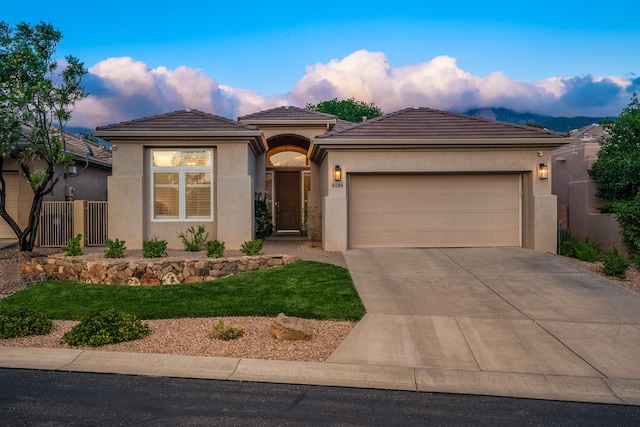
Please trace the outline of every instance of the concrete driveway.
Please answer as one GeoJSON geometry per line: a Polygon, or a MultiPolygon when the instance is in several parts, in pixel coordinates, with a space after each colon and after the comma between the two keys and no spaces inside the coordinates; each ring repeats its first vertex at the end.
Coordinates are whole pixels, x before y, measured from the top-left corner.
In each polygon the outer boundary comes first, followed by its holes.
{"type": "Polygon", "coordinates": [[[448,369],[472,372],[535,374],[554,376],[620,379],[617,387],[639,389],[640,378],[640,296],[549,254],[520,248],[456,248],[452,249],[379,249],[347,251],[344,255],[356,287],[368,313],[327,361],[335,363],[448,369]]]}

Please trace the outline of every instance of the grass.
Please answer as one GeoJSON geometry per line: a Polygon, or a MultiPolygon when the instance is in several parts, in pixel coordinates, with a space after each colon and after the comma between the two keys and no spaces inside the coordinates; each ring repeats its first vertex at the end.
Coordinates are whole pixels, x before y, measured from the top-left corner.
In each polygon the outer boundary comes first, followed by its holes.
{"type": "Polygon", "coordinates": [[[28,308],[45,313],[50,319],[78,320],[94,310],[113,308],[117,310],[134,313],[139,319],[156,319],[231,316],[275,316],[281,312],[289,316],[323,320],[360,320],[365,312],[347,269],[333,265],[310,261],[300,261],[286,266],[249,272],[214,281],[166,286],[138,287],[80,283],[67,281],[44,281],[26,288],[7,298],[0,300],[0,307],[13,308],[28,308]]]}

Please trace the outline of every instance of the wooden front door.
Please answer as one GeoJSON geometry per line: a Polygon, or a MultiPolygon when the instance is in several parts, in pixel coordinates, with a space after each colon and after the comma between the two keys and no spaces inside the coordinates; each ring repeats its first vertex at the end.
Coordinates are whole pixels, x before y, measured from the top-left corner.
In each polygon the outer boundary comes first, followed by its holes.
{"type": "Polygon", "coordinates": [[[276,195],[275,200],[276,231],[285,230],[300,230],[301,213],[300,210],[301,203],[300,172],[276,172],[275,181],[275,191],[276,195]]]}

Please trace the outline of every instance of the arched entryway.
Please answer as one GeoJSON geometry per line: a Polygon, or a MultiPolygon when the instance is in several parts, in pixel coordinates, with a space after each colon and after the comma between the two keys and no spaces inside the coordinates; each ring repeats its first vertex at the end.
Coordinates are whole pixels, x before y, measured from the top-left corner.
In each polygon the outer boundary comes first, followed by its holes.
{"type": "Polygon", "coordinates": [[[304,231],[306,219],[308,199],[308,193],[310,189],[310,175],[309,160],[307,155],[310,143],[308,139],[295,135],[279,135],[267,140],[269,148],[266,155],[266,190],[268,194],[275,232],[281,234],[298,234],[304,231]]]}

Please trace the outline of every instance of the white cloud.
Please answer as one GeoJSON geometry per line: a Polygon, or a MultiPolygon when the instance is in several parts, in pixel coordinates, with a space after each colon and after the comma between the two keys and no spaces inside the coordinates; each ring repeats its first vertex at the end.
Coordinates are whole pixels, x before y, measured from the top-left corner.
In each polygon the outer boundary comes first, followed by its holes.
{"type": "Polygon", "coordinates": [[[334,98],[347,99],[352,97],[368,103],[373,102],[387,113],[413,105],[460,112],[473,108],[502,107],[524,112],[553,115],[617,115],[629,100],[631,91],[640,84],[626,77],[597,77],[588,76],[570,77],[554,76],[534,82],[523,82],[495,71],[486,76],[477,76],[461,68],[455,58],[448,56],[439,56],[421,63],[397,66],[392,66],[384,53],[359,50],[343,58],[307,67],[306,74],[293,85],[289,93],[266,98],[252,90],[236,88],[221,84],[200,70],[182,66],[172,70],[165,67],[151,68],[141,62],[128,57],[107,59],[90,68],[86,83],[91,96],[79,103],[73,115],[71,126],[93,127],[181,109],[188,107],[234,119],[245,114],[289,104],[303,107],[308,103],[315,103],[334,98]]]}

